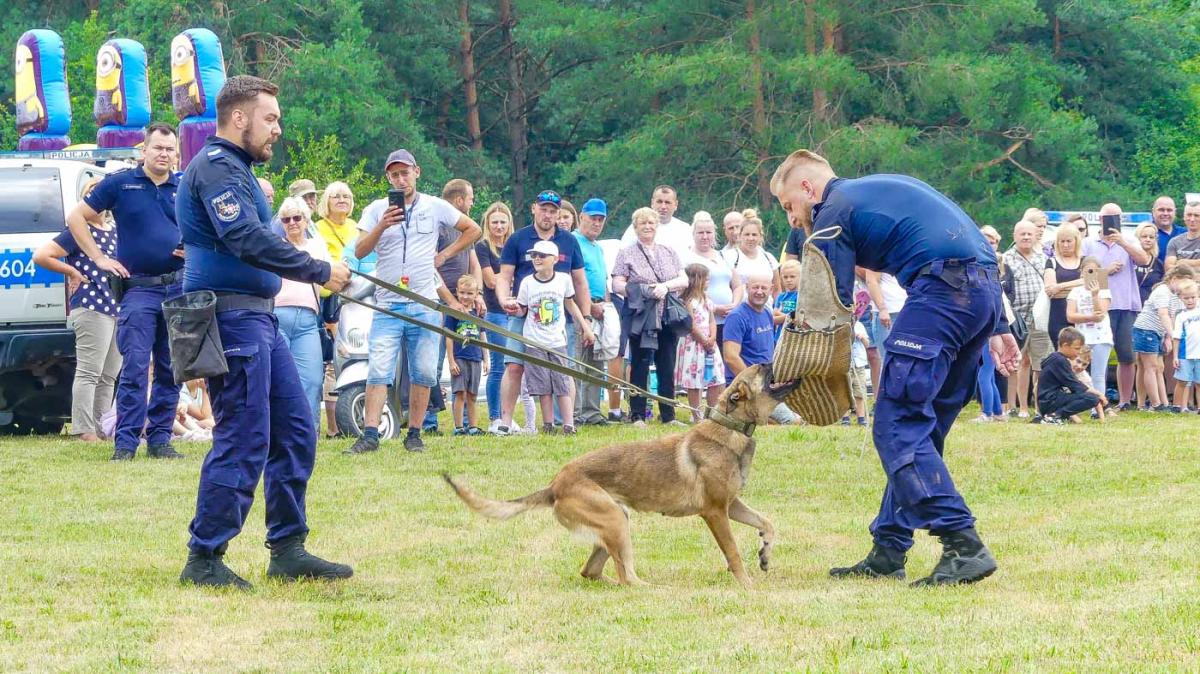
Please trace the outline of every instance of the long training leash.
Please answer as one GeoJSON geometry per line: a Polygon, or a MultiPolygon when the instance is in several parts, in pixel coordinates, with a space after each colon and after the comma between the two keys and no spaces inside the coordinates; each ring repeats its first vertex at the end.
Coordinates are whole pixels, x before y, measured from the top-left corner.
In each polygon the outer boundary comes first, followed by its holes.
{"type": "MultiPolygon", "coordinates": [[[[378,286],[439,313],[462,321],[475,323],[483,330],[491,331],[521,344],[560,356],[572,366],[565,365],[502,345],[459,334],[440,325],[436,325],[353,297],[341,292],[333,293],[342,299],[428,330],[461,343],[465,346],[474,344],[526,362],[534,364],[578,380],[605,388],[617,387],[628,394],[642,396],[660,403],[700,413],[693,408],[676,400],[657,395],[565,354],[528,339],[521,335],[471,314],[463,312],[362,272],[350,271],[378,286]]],[[[666,374],[673,377],[675,373],[666,374]]]]}

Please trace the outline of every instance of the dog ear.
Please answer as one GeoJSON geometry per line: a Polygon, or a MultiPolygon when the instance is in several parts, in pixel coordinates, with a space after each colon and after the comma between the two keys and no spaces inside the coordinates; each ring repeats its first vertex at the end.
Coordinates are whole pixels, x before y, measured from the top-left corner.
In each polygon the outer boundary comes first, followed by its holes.
{"type": "Polygon", "coordinates": [[[737,382],[729,396],[729,403],[736,403],[748,397],[749,392],[745,382],[737,382]]]}

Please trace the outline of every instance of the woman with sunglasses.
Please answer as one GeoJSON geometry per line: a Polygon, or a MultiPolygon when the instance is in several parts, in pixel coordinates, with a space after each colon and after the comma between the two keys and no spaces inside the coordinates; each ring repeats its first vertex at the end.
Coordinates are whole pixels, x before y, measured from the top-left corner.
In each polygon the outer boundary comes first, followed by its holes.
{"type": "MultiPolygon", "coordinates": [[[[321,425],[319,412],[324,368],[319,330],[319,285],[293,281],[285,278],[275,300],[274,312],[277,318],[279,332],[289,344],[302,386],[316,425],[321,425]]],[[[278,218],[284,229],[285,239],[298,249],[308,252],[315,259],[331,261],[325,241],[319,237],[309,238],[310,216],[308,207],[300,198],[290,197],[284,200],[278,212],[278,218]]]]}

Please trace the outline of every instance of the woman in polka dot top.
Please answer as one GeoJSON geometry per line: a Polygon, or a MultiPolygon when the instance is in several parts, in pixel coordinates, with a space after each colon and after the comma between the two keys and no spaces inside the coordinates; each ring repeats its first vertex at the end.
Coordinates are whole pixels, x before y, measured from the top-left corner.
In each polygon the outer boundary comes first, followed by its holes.
{"type": "MultiPolygon", "coordinates": [[[[115,384],[122,362],[115,339],[117,306],[111,291],[107,277],[80,249],[67,229],[39,248],[33,256],[33,262],[41,267],[64,275],[71,290],[69,322],[76,335],[76,371],[72,391],[72,413],[71,434],[83,441],[100,441],[99,420],[112,405],[115,384]]],[[[102,252],[111,257],[116,255],[116,231],[107,212],[89,224],[92,235],[102,252]]],[[[95,181],[85,186],[82,196],[86,196],[94,185],[95,181]]]]}

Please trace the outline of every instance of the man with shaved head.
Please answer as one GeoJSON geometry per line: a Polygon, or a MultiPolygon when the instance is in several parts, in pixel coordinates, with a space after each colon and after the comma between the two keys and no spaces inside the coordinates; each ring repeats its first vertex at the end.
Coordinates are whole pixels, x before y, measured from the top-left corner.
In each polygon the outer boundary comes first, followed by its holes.
{"type": "MultiPolygon", "coordinates": [[[[1149,265],[1152,261],[1150,254],[1144,251],[1136,239],[1119,232],[1107,234],[1100,227],[1094,237],[1087,238],[1083,247],[1083,255],[1096,258],[1108,276],[1108,285],[1112,296],[1108,313],[1111,325],[1118,362],[1119,410],[1127,410],[1135,407],[1131,402],[1134,379],[1134,353],[1132,345],[1132,327],[1142,305],[1135,267],[1139,265],[1149,265]]],[[[1100,215],[1122,215],[1122,209],[1118,204],[1108,203],[1100,208],[1100,215]]],[[[1174,205],[1172,201],[1171,207],[1173,219],[1174,205]]]]}
{"type": "Polygon", "coordinates": [[[929,576],[916,582],[920,585],[944,585],[975,582],[993,574],[997,563],[975,530],[975,519],[953,482],[942,456],[947,433],[974,391],[983,348],[990,348],[998,370],[1007,375],[1018,360],[1018,348],[1004,319],[997,263],[993,250],[969,216],[951,200],[917,179],[900,175],[875,175],[854,179],[839,178],[826,159],[808,150],[798,150],[787,157],[772,177],[771,189],[788,215],[792,227],[804,227],[812,242],[815,232],[827,232],[813,243],[830,261],[841,302],[851,306],[856,266],[893,275],[909,291],[905,309],[893,321],[875,410],[874,443],[888,478],[879,511],[870,529],[874,543],[866,558],[852,566],[830,569],[833,578],[904,578],[907,550],[912,546],[914,529],[925,529],[942,540],[943,555],[929,576]]]}
{"type": "MultiPolygon", "coordinates": [[[[775,346],[773,313],[768,306],[775,278],[770,274],[753,273],[747,280],[745,300],[729,313],[725,321],[722,337],[721,351],[724,360],[727,384],[732,382],[736,375],[748,367],[773,360],[775,346]]],[[[799,421],[799,417],[782,403],[771,416],[774,421],[785,424],[799,421]]]]}

